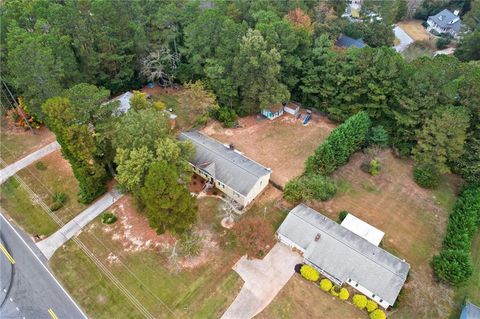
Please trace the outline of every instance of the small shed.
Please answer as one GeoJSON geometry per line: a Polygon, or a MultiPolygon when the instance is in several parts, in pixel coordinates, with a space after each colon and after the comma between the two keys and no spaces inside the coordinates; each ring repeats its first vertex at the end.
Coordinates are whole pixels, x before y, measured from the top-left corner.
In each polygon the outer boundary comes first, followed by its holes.
{"type": "Polygon", "coordinates": [[[284,110],[285,112],[295,116],[300,112],[300,105],[294,102],[289,102],[291,103],[287,103],[284,107],[284,110]]]}
{"type": "Polygon", "coordinates": [[[284,109],[284,108],[283,104],[279,103],[271,106],[270,107],[262,108],[261,113],[262,115],[271,120],[275,119],[283,115],[284,109]]]}
{"type": "Polygon", "coordinates": [[[368,241],[376,246],[379,245],[384,236],[384,232],[383,232],[360,219],[351,214],[348,214],[342,222],[341,225],[352,232],[368,241]]]}

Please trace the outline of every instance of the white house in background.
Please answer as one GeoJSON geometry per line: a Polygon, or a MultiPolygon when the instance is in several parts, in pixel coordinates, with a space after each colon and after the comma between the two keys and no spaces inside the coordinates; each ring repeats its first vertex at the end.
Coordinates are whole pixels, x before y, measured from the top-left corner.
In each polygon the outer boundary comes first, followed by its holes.
{"type": "Polygon", "coordinates": [[[339,286],[347,284],[354,288],[386,309],[394,304],[405,282],[410,268],[409,264],[377,246],[375,243],[380,242],[383,233],[377,229],[351,216],[344,225],[338,224],[304,204],[300,204],[291,210],[277,231],[277,238],[282,242],[297,250],[303,255],[305,263],[309,264],[334,283],[339,286]]]}
{"type": "Polygon", "coordinates": [[[192,142],[196,150],[194,158],[190,161],[195,173],[203,178],[213,185],[227,196],[244,207],[253,201],[265,188],[269,182],[271,170],[248,158],[231,146],[223,144],[197,131],[180,133],[179,140],[192,142]]]}
{"type": "Polygon", "coordinates": [[[462,23],[459,16],[458,17],[459,10],[455,10],[453,13],[447,9],[445,9],[433,16],[429,16],[427,20],[428,28],[427,26],[427,31],[430,32],[434,30],[439,34],[448,34],[456,38],[458,37],[462,26],[462,23]]]}

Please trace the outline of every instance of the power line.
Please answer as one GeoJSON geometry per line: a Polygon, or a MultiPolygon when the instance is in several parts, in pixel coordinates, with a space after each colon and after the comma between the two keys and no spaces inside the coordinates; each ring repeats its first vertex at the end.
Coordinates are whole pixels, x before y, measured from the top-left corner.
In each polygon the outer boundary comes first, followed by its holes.
{"type": "MultiPolygon", "coordinates": [[[[38,195],[33,192],[23,180],[18,175],[14,175],[17,180],[19,179],[22,181],[19,181],[22,185],[35,198],[43,209],[61,228],[65,223],[54,213],[50,209],[38,195]]],[[[145,288],[147,292],[163,305],[174,317],[178,318],[178,316],[164,301],[154,294],[136,274],[119,258],[121,264],[135,279],[139,283],[141,287],[145,288]]],[[[127,297],[134,305],[138,303],[145,310],[141,311],[137,308],[141,312],[148,312],[146,309],[124,285],[122,289],[115,283],[118,282],[123,285],[112,273],[108,274],[105,274],[127,297]],[[128,295],[132,296],[131,300],[128,295]]],[[[95,257],[91,251],[75,236],[73,240],[97,266],[105,273],[103,269],[109,270],[102,264],[99,265],[91,256],[95,257]]],[[[47,186],[33,173],[29,167],[25,167],[30,174],[49,194],[53,196],[53,194],[47,186]]],[[[114,254],[112,250],[107,247],[95,234],[89,234],[92,236],[109,252],[114,254]]],[[[74,215],[76,214],[68,207],[64,208],[74,215]]],[[[0,157],[0,161],[3,165],[7,164],[0,157]]],[[[155,318],[150,313],[146,318],[155,318]]],[[[12,154],[11,150],[5,147],[8,152],[12,154]]]]}

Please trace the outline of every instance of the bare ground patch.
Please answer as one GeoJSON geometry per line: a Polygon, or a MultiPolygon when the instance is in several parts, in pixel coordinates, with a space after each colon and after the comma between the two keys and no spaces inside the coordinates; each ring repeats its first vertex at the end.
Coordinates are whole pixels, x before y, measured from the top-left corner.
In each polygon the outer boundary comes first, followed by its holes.
{"type": "Polygon", "coordinates": [[[278,184],[283,185],[289,180],[301,174],[304,168],[305,160],[313,153],[316,148],[329,134],[335,125],[322,116],[314,115],[308,126],[303,126],[301,120],[296,120],[293,116],[285,114],[281,117],[271,121],[259,116],[251,116],[240,119],[238,128],[230,129],[221,128],[220,123],[213,121],[201,131],[225,144],[234,144],[235,148],[242,152],[247,156],[265,166],[272,169],[272,180],[278,184]]]}
{"type": "Polygon", "coordinates": [[[432,37],[426,30],[422,25],[422,21],[420,20],[411,20],[407,21],[399,22],[397,25],[403,29],[414,41],[421,41],[428,40],[432,37]]]}

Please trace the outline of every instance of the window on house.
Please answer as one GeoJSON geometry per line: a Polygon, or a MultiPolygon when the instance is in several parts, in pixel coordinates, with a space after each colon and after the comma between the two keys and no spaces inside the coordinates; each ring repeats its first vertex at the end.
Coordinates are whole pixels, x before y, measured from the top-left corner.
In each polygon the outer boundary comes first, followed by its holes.
{"type": "Polygon", "coordinates": [[[380,299],[379,301],[380,303],[383,302],[383,299],[380,299]]]}

